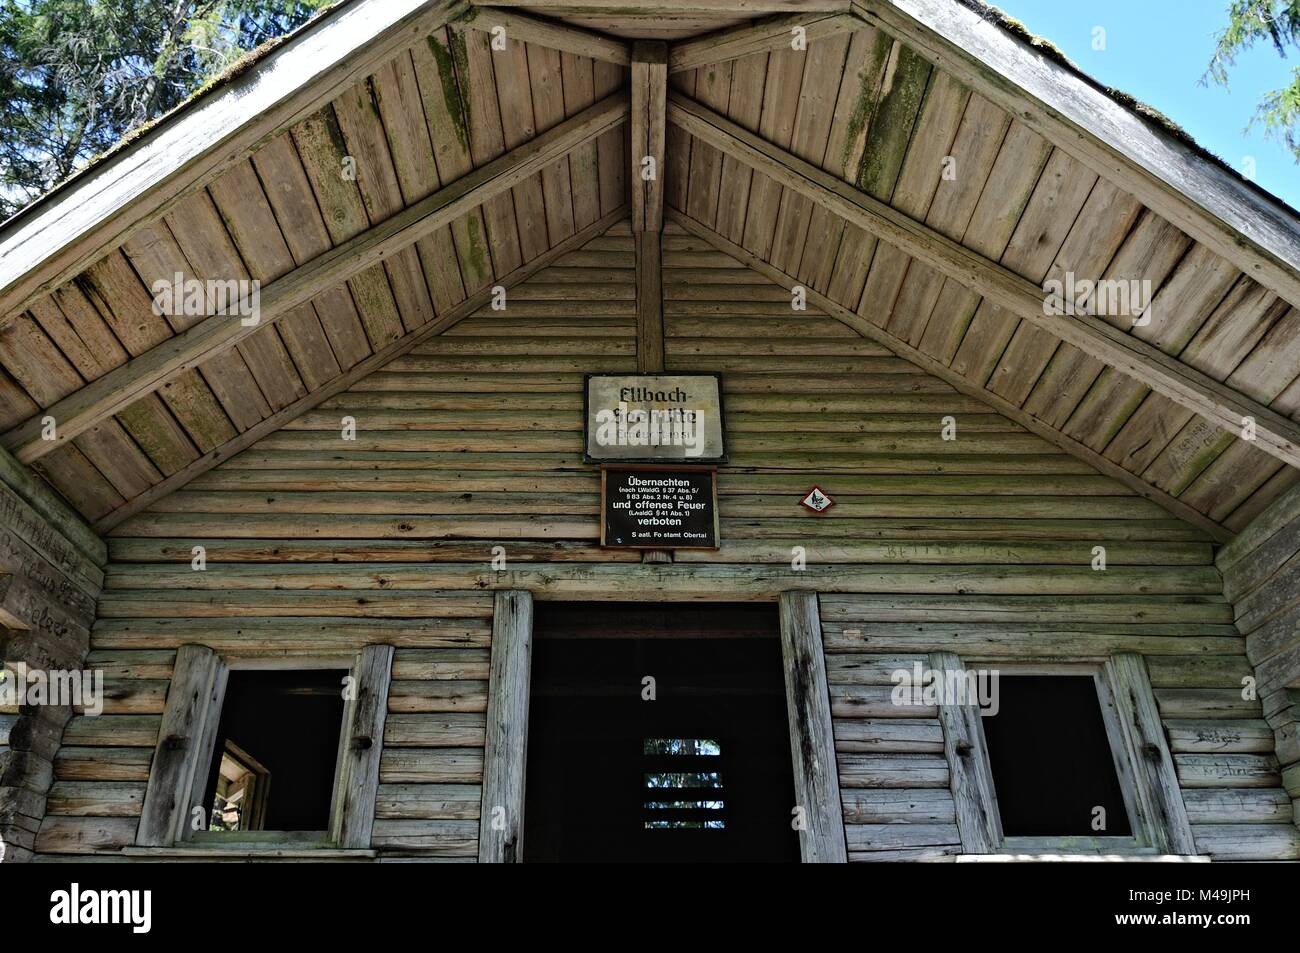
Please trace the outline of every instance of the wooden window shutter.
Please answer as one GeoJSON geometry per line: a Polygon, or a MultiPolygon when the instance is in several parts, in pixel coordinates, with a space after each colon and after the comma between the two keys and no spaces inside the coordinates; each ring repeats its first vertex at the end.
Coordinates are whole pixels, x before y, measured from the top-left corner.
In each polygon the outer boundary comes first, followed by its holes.
{"type": "Polygon", "coordinates": [[[356,673],[356,694],[349,732],[341,754],[341,794],[339,846],[345,848],[369,848],[372,834],[394,648],[390,645],[369,645],[362,650],[356,673]]]}
{"type": "Polygon", "coordinates": [[[799,834],[801,856],[804,863],[842,863],[847,861],[847,851],[821,631],[818,598],[815,592],[797,591],[780,594],[780,626],[796,800],[805,815],[805,823],[799,834]]]}
{"type": "Polygon", "coordinates": [[[137,846],[170,846],[182,839],[191,808],[199,805],[211,761],[227,670],[215,652],[206,646],[190,644],[179,647],[153,760],[136,838],[137,846]]]}

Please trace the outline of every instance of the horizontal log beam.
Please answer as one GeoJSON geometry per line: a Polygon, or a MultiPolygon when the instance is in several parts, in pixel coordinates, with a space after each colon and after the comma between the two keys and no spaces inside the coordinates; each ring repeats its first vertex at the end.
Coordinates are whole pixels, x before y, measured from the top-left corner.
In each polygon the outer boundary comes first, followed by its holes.
{"type": "Polygon", "coordinates": [[[246,327],[237,315],[213,315],[113,370],[46,409],[4,435],[3,443],[20,461],[31,463],[108,417],[161,387],[166,381],[228,349],[326,289],[334,287],[455,220],[533,175],[576,147],[625,121],[629,107],[625,96],[615,93],[526,143],[506,153],[386,220],[275,280],[261,291],[259,323],[246,327]],[[44,418],[56,421],[56,439],[42,439],[44,418]]]}
{"type": "Polygon", "coordinates": [[[670,73],[684,71],[710,64],[728,61],[754,53],[774,50],[789,45],[793,38],[793,31],[798,27],[804,27],[804,38],[809,41],[843,32],[861,26],[862,22],[859,18],[846,14],[810,14],[804,13],[774,17],[733,27],[671,44],[668,55],[668,69],[670,73]]]}
{"type": "Polygon", "coordinates": [[[617,38],[546,19],[529,15],[512,9],[472,9],[451,26],[458,29],[472,29],[491,33],[499,28],[503,29],[507,40],[533,43],[544,47],[621,65],[627,65],[631,62],[630,44],[617,38]]]}
{"type": "Polygon", "coordinates": [[[463,0],[363,0],[343,5],[302,28],[227,81],[194,100],[19,213],[0,230],[0,328],[15,318],[35,299],[59,287],[119,245],[136,229],[163,216],[175,203],[218,177],[262,144],[325,105],[392,58],[467,9],[463,0]]]}
{"type": "Polygon", "coordinates": [[[1231,433],[1239,432],[1248,418],[1254,421],[1258,448],[1291,465],[1300,467],[1300,425],[1156,348],[1094,316],[1046,313],[1051,297],[1032,282],[866,194],[838,178],[763,139],[704,106],[670,90],[668,110],[669,121],[847,221],[899,249],[1011,313],[1122,372],[1231,433]]]}
{"type": "MultiPolygon", "coordinates": [[[[962,393],[985,402],[993,409],[1086,463],[1105,475],[1116,479],[1177,517],[1203,530],[1220,543],[1233,539],[1232,532],[1193,508],[1121,467],[1082,443],[1047,425],[1011,402],[971,382],[944,364],[809,287],[807,293],[809,303],[893,351],[896,355],[912,362],[927,372],[945,381],[962,393]]],[[[673,209],[668,209],[668,218],[777,283],[790,287],[800,282],[753,255],[749,251],[673,209]]]]}
{"type": "Polygon", "coordinates": [[[1293,304],[1300,305],[1300,218],[1290,209],[1120,103],[1056,59],[981,17],[975,10],[951,0],[853,0],[854,13],[900,41],[1111,182],[1293,304]]]}

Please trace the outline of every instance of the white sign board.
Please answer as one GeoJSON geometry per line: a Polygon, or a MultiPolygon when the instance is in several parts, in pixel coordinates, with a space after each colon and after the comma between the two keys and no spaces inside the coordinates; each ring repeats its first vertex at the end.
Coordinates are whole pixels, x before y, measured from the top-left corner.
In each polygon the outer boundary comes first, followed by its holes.
{"type": "Polygon", "coordinates": [[[654,374],[604,375],[590,374],[585,380],[585,459],[589,462],[620,462],[710,464],[726,462],[720,375],[714,374],[654,374]]]}

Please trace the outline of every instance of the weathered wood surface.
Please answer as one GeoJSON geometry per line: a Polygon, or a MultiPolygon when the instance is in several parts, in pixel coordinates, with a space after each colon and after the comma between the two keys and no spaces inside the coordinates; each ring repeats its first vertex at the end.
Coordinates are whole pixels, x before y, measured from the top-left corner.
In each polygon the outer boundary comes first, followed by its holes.
{"type": "Polygon", "coordinates": [[[1169,751],[1159,713],[1141,656],[1133,651],[1113,655],[1106,663],[1108,679],[1114,690],[1112,699],[1115,715],[1135,773],[1134,794],[1140,824],[1149,843],[1161,854],[1193,854],[1195,847],[1172,758],[1169,751]]]}
{"type": "Polygon", "coordinates": [[[346,738],[341,752],[342,764],[337,768],[343,781],[339,791],[341,798],[338,841],[342,848],[368,848],[371,844],[380,771],[380,759],[384,741],[394,650],[391,645],[371,645],[362,650],[354,675],[356,696],[350,714],[350,736],[346,738]]]}
{"type": "Polygon", "coordinates": [[[250,326],[223,314],[209,317],[99,378],[5,435],[5,443],[23,462],[31,462],[156,389],[173,376],[230,347],[314,297],[322,289],[344,282],[506,191],[568,153],[574,147],[625,121],[628,107],[619,97],[613,95],[479,168],[270,283],[260,301],[260,323],[250,326]],[[42,417],[49,415],[59,423],[55,440],[42,439],[42,417]]]}
{"type": "Polygon", "coordinates": [[[270,52],[251,68],[176,118],[143,136],[31,210],[6,229],[2,244],[4,265],[0,273],[0,324],[18,314],[33,297],[57,287],[120,242],[132,228],[161,214],[176,197],[203,185],[266,139],[329,102],[339,92],[368,75],[375,67],[465,9],[462,3],[374,0],[337,12],[270,52]]]}
{"type": "Polygon", "coordinates": [[[478,858],[481,863],[521,863],[523,855],[525,779],[527,748],[533,614],[531,593],[517,590],[497,593],[494,601],[492,655],[483,774],[482,804],[478,832],[478,858]]]}
{"type": "MultiPolygon", "coordinates": [[[[477,857],[479,844],[454,828],[420,833],[419,822],[481,823],[494,590],[527,587],[543,598],[777,599],[781,591],[817,592],[844,824],[899,828],[855,834],[850,859],[951,859],[961,848],[939,713],[890,703],[891,673],[937,651],[979,658],[1103,658],[1118,651],[1144,652],[1173,755],[1260,756],[1260,718],[1227,696],[1250,671],[1204,532],[1157,515],[1149,502],[1041,441],[1012,452],[980,448],[1023,431],[994,423],[982,404],[902,363],[809,378],[782,365],[790,356],[861,363],[881,356],[835,347],[862,339],[823,313],[778,313],[789,294],[669,221],[663,236],[666,359],[669,369],[751,347],[757,369],[724,377],[731,432],[768,441],[723,472],[724,548],[716,555],[661,567],[608,559],[594,544],[598,487],[580,462],[581,374],[634,358],[634,247],[630,226],[621,225],[511,290],[507,311],[476,314],[451,330],[458,342],[411,356],[463,364],[377,372],[326,402],[309,418],[204,475],[194,488],[118,526],[94,640],[95,657],[134,712],[73,721],[54,769],[57,783],[144,785],[158,730],[156,681],[167,678],[178,646],[198,640],[220,651],[311,655],[378,644],[395,645],[375,817],[384,856],[477,857]],[[798,497],[816,482],[838,501],[825,518],[799,516],[798,497]],[[396,449],[409,434],[462,434],[441,449],[396,449]],[[939,419],[949,412],[958,418],[957,451],[940,446],[939,419]],[[540,420],[547,444],[493,412],[540,420]],[[359,421],[359,441],[343,442],[334,426],[346,414],[359,421]],[[1088,564],[1097,541],[1107,545],[1110,569],[1095,573],[1088,564]],[[191,571],[192,545],[207,546],[207,571],[191,571]],[[794,546],[804,546],[806,569],[793,569],[794,546]],[[511,353],[512,334],[538,354],[511,353]],[[905,829],[914,824],[928,844],[912,845],[905,829]],[[504,547],[505,569],[493,567],[494,546],[504,547]],[[554,370],[557,356],[578,370],[554,370]]],[[[1183,787],[1193,826],[1227,824],[1233,796],[1243,796],[1240,824],[1269,828],[1282,787],[1183,787]]],[[[114,808],[105,789],[88,791],[87,805],[130,817],[130,802],[114,808]]],[[[1261,835],[1250,842],[1265,851],[1278,840],[1261,835]]]]}
{"type": "MultiPolygon", "coordinates": [[[[1246,638],[1247,654],[1258,679],[1254,696],[1264,701],[1263,713],[1273,734],[1278,764],[1274,767],[1289,795],[1300,805],[1300,708],[1292,700],[1300,681],[1300,551],[1300,491],[1293,487],[1255,518],[1233,542],[1219,551],[1215,563],[1223,574],[1225,594],[1233,600],[1237,624],[1246,638]]],[[[1231,774],[1236,783],[1243,783],[1249,769],[1237,764],[1231,774]]],[[[1266,769],[1261,773],[1251,773],[1265,782],[1274,775],[1266,769]]],[[[1203,772],[1190,765],[1185,769],[1202,778],[1203,772]]],[[[1300,822],[1299,812],[1293,818],[1300,822]]]]}
{"type": "MultiPolygon", "coordinates": [[[[951,788],[963,850],[967,853],[993,853],[1002,842],[1002,829],[992,774],[985,746],[978,705],[969,700],[960,704],[940,704],[938,712],[944,735],[944,751],[951,770],[951,788]]],[[[929,657],[929,669],[935,673],[960,672],[965,669],[958,655],[951,652],[934,652],[929,657]]]]}
{"type": "Polygon", "coordinates": [[[855,13],[905,42],[960,81],[974,89],[1127,190],[1159,214],[1291,301],[1300,301],[1300,247],[1294,214],[1258,193],[1183,142],[1147,122],[1055,60],[1027,46],[1022,39],[982,19],[976,11],[937,0],[894,0],[853,4],[855,13]]]}
{"type": "Polygon", "coordinates": [[[201,645],[189,644],[180,647],[154,754],[138,830],[134,832],[133,842],[140,846],[171,846],[184,837],[195,788],[203,788],[213,753],[203,742],[214,739],[221,699],[224,695],[225,667],[212,649],[201,645]]]}
{"type": "Polygon", "coordinates": [[[828,691],[816,593],[808,592],[783,593],[779,600],[781,640],[796,800],[803,822],[799,828],[801,856],[804,863],[841,863],[846,861],[845,835],[832,725],[832,711],[828,691]]]}
{"type": "Polygon", "coordinates": [[[782,186],[808,198],[843,219],[980,294],[988,302],[1069,343],[1225,429],[1235,431],[1247,416],[1257,421],[1258,447],[1286,462],[1300,466],[1300,429],[1292,421],[1196,369],[1091,315],[1077,314],[1067,321],[1045,313],[1043,292],[1037,285],[1003,266],[841,181],[700,104],[673,92],[669,94],[668,120],[698,138],[727,151],[782,186]]]}

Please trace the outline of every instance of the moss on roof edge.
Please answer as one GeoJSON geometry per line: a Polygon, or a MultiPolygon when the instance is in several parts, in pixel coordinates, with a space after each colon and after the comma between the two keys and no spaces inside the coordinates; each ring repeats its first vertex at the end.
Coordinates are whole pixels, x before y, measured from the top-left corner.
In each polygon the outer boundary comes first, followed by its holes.
{"type": "Polygon", "coordinates": [[[1229,162],[1202,145],[1181,126],[1159,110],[1123,90],[1105,85],[1082,69],[1051,41],[1034,34],[1022,23],[998,8],[979,0],[955,0],[955,1],[1053,61],[1087,84],[1141,119],[1149,126],[1176,139],[1200,157],[1212,163],[1261,196],[1281,206],[1297,216],[1300,212],[1283,199],[1244,175],[1229,162]]]}

